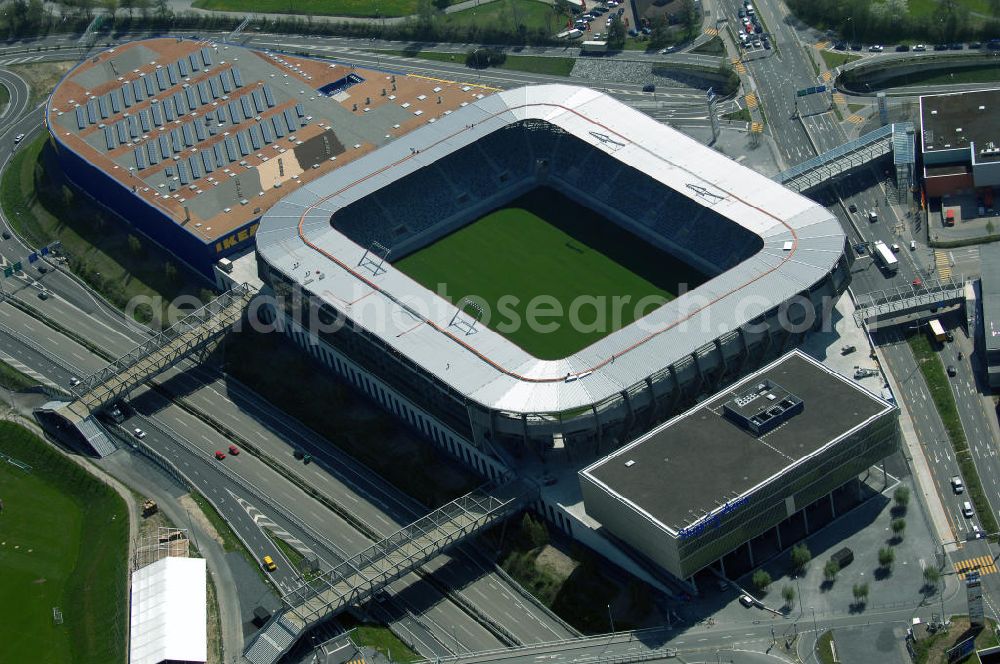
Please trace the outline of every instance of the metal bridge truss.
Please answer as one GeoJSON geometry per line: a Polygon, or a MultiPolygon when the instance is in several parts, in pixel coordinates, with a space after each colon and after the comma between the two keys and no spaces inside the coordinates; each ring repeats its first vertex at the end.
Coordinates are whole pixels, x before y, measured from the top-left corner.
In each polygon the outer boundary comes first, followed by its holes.
{"type": "Polygon", "coordinates": [[[534,498],[534,493],[528,485],[519,480],[496,488],[482,487],[443,506],[339,564],[319,577],[302,583],[283,596],[284,607],[258,635],[245,654],[246,659],[257,664],[275,662],[295,642],[286,635],[294,630],[295,638],[313,624],[353,604],[361,602],[379,590],[425,563],[446,549],[503,519],[534,498]]]}
{"type": "Polygon", "coordinates": [[[81,419],[122,397],[140,384],[176,364],[193,352],[204,349],[219,339],[239,320],[256,291],[245,283],[229,290],[168,328],[140,344],[102,369],[87,377],[73,390],[77,398],[66,409],[81,419]]]}
{"type": "Polygon", "coordinates": [[[891,325],[893,320],[901,316],[926,310],[929,316],[933,310],[965,302],[965,287],[962,281],[949,278],[930,281],[917,286],[911,284],[877,291],[857,296],[857,306],[853,317],[859,326],[863,324],[873,330],[891,325]]]}
{"type": "Polygon", "coordinates": [[[826,183],[839,176],[866,165],[890,153],[894,155],[899,191],[909,192],[914,160],[914,123],[892,123],[812,158],[778,174],[774,179],[785,186],[801,193],[826,183]]]}

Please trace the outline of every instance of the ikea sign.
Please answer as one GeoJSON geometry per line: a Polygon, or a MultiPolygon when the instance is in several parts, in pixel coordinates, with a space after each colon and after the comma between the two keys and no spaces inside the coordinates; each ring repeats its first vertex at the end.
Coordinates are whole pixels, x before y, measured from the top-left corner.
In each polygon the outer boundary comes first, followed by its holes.
{"type": "Polygon", "coordinates": [[[234,248],[248,240],[252,239],[255,235],[259,226],[259,222],[255,222],[243,228],[238,230],[227,236],[218,240],[215,244],[216,253],[222,253],[234,248]]]}

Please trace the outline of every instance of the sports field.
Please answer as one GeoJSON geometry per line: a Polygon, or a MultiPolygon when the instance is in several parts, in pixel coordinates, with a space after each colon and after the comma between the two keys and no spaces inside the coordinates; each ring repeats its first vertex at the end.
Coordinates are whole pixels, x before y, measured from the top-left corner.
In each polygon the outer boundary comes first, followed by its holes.
{"type": "Polygon", "coordinates": [[[463,297],[475,297],[485,305],[483,322],[539,359],[560,359],[584,348],[615,330],[624,327],[676,296],[681,283],[693,288],[704,281],[704,276],[682,262],[658,250],[589,209],[548,188],[539,188],[397,262],[395,266],[435,293],[442,293],[456,305],[463,297]]]}
{"type": "Polygon", "coordinates": [[[0,661],[88,664],[125,664],[125,622],[127,618],[126,573],[128,518],[125,504],[117,494],[53,450],[28,431],[9,422],[0,422],[0,452],[33,466],[28,473],[0,458],[0,498],[3,502],[0,527],[0,661]],[[63,624],[54,624],[53,609],[61,611],[63,624]]]}

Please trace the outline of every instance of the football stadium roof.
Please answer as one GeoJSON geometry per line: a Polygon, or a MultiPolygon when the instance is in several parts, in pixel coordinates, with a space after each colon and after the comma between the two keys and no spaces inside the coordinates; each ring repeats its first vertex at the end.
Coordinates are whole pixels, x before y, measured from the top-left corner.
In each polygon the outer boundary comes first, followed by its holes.
{"type": "Polygon", "coordinates": [[[844,254],[845,236],[837,220],[826,209],[600,92],[570,85],[543,85],[506,91],[479,99],[333,172],[306,184],[266,212],[257,235],[257,252],[271,267],[343,312],[360,328],[438,377],[462,395],[491,409],[519,413],[546,413],[591,406],[634,385],[664,367],[749,322],[826,278],[844,254]],[[547,122],[571,134],[761,237],[763,248],[748,259],[571,356],[554,361],[535,358],[503,336],[481,324],[470,335],[453,324],[457,309],[388,264],[376,275],[358,264],[365,250],[331,227],[333,212],[509,124],[532,119],[547,122]]]}

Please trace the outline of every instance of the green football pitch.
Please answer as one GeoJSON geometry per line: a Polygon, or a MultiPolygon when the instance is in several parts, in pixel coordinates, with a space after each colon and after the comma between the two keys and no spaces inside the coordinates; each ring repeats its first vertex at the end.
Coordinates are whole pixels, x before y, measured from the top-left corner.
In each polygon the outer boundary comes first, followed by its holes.
{"type": "Polygon", "coordinates": [[[128,522],[125,504],[118,495],[24,429],[8,422],[0,422],[0,452],[33,466],[28,473],[0,458],[0,498],[4,502],[0,517],[0,621],[0,661],[23,662],[116,664],[125,662],[125,623],[128,613],[126,589],[128,522]],[[54,609],[61,613],[62,624],[55,623],[54,609]]]}
{"type": "Polygon", "coordinates": [[[395,263],[396,267],[424,286],[456,304],[468,296],[483,305],[484,323],[540,359],[559,359],[571,355],[650,312],[676,296],[683,283],[691,290],[706,278],[686,264],[657,249],[589,209],[548,188],[539,188],[395,263]]]}

